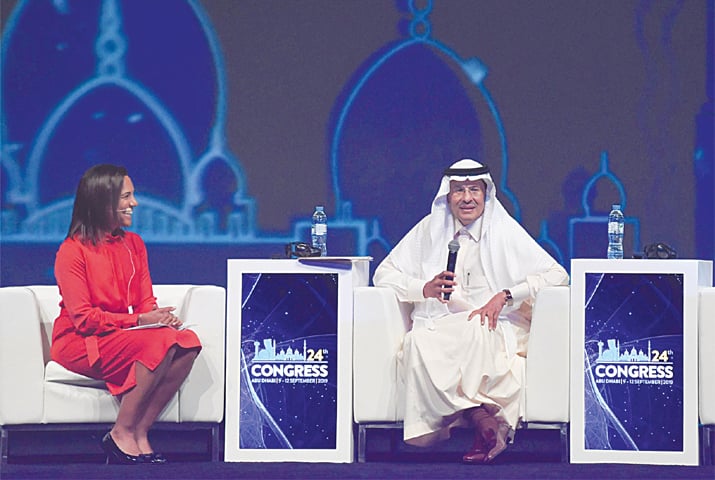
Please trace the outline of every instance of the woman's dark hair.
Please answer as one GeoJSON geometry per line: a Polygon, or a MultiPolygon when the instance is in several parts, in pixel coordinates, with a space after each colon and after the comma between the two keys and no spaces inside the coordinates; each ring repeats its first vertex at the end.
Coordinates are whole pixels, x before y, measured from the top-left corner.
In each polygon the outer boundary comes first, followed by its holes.
{"type": "Polygon", "coordinates": [[[77,188],[73,209],[72,218],[68,233],[67,238],[77,237],[82,243],[89,242],[95,245],[108,233],[115,229],[118,224],[118,217],[117,210],[123,184],[127,171],[124,167],[107,164],[101,164],[89,168],[83,175],[77,188]]]}

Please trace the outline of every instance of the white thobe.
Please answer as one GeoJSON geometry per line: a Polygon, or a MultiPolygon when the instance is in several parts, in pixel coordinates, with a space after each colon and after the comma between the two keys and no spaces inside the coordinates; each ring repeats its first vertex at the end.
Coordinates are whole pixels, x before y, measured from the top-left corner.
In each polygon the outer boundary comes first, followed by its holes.
{"type": "MultiPolygon", "coordinates": [[[[429,216],[413,228],[377,268],[373,284],[393,288],[400,300],[414,303],[412,328],[405,337],[398,356],[400,376],[404,384],[404,440],[415,445],[426,445],[448,437],[451,427],[467,424],[462,411],[483,404],[499,407],[499,418],[515,428],[522,414],[521,400],[526,349],[529,327],[531,298],[540,287],[564,283],[568,278],[563,268],[554,261],[541,271],[531,273],[509,285],[497,285],[487,277],[482,260],[488,252],[482,251],[481,219],[469,226],[469,234],[459,235],[460,246],[455,269],[456,287],[447,306],[436,299],[424,299],[421,288],[435,274],[418,268],[406,273],[398,265],[393,254],[404,263],[408,259],[418,263],[431,253],[424,250],[429,243],[429,216]],[[505,307],[502,311],[495,331],[490,331],[487,324],[482,325],[478,317],[467,320],[470,312],[485,305],[501,288],[510,288],[515,301],[513,307],[505,307]]],[[[534,249],[535,242],[518,240],[522,249],[534,249]]]]}

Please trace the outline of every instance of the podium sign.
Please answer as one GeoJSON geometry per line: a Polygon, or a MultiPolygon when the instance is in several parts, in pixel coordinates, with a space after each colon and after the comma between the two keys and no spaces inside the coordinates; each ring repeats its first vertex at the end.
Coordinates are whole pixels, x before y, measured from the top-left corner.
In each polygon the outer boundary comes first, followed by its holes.
{"type": "Polygon", "coordinates": [[[225,454],[226,461],[293,461],[352,462],[352,447],[352,306],[353,276],[349,259],[341,263],[319,262],[304,264],[297,260],[228,260],[228,303],[225,454]]]}
{"type": "Polygon", "coordinates": [[[712,262],[689,260],[571,260],[571,315],[572,320],[571,373],[571,461],[577,463],[600,462],[698,465],[697,316],[698,287],[712,285],[712,262]]]}

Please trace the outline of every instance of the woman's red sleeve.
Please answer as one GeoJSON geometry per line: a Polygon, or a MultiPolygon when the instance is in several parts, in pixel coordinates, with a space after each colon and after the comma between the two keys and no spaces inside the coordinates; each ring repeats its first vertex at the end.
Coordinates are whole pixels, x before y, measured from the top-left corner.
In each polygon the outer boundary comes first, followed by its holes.
{"type": "Polygon", "coordinates": [[[94,305],[90,288],[90,282],[100,282],[107,281],[104,277],[112,272],[102,272],[88,271],[85,253],[79,242],[67,241],[60,246],[55,261],[55,275],[62,299],[62,304],[68,313],[71,321],[79,333],[85,335],[94,335],[114,330],[135,321],[136,315],[131,315],[127,313],[112,313],[94,305]]]}

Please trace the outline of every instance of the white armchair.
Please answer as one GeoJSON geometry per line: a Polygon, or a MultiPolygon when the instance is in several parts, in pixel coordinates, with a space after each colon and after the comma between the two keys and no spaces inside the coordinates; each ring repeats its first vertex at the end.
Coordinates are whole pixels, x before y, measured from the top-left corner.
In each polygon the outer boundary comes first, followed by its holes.
{"type": "MultiPolygon", "coordinates": [[[[358,461],[364,461],[367,428],[399,427],[403,419],[402,390],[397,373],[397,354],[403,337],[410,327],[411,305],[399,302],[391,289],[359,286],[354,293],[353,373],[354,389],[354,419],[358,426],[358,461]]],[[[525,378],[524,401],[525,409],[524,420],[527,427],[531,424],[557,424],[561,430],[562,461],[568,460],[569,382],[570,302],[569,287],[549,287],[540,291],[534,305],[525,378]]],[[[701,425],[701,447],[702,463],[707,466],[713,464],[715,425],[715,377],[712,366],[715,361],[715,287],[700,288],[698,308],[699,340],[699,417],[701,425]]]]}
{"type": "MultiPolygon", "coordinates": [[[[2,464],[7,462],[10,432],[16,430],[97,428],[98,424],[112,424],[116,418],[119,402],[104,388],[104,383],[69,371],[50,359],[49,354],[53,323],[59,312],[60,297],[57,286],[25,286],[0,288],[0,404],[0,451],[2,464]]],[[[176,306],[178,316],[196,332],[202,343],[203,348],[183,386],[159,417],[158,427],[178,424],[183,428],[206,428],[211,430],[210,452],[213,460],[219,460],[219,425],[223,421],[224,403],[225,314],[225,289],[219,286],[197,285],[154,285],[154,291],[160,305],[176,306]]]]}
{"type": "Polygon", "coordinates": [[[702,465],[713,465],[713,435],[715,435],[715,368],[712,367],[715,363],[715,325],[715,287],[700,288],[698,320],[699,318],[699,416],[702,427],[701,436],[701,443],[702,465]]]}
{"type": "MultiPolygon", "coordinates": [[[[394,292],[388,288],[368,287],[357,287],[354,294],[353,368],[354,394],[354,419],[358,426],[358,461],[364,462],[367,430],[373,428],[399,426],[403,419],[403,387],[398,380],[396,355],[400,348],[401,340],[411,325],[410,315],[411,305],[398,301],[394,292]]],[[[540,290],[534,305],[528,356],[526,363],[526,386],[524,390],[525,424],[556,424],[561,430],[562,461],[568,461],[567,425],[569,420],[569,378],[570,302],[569,287],[550,287],[540,290]]]]}

